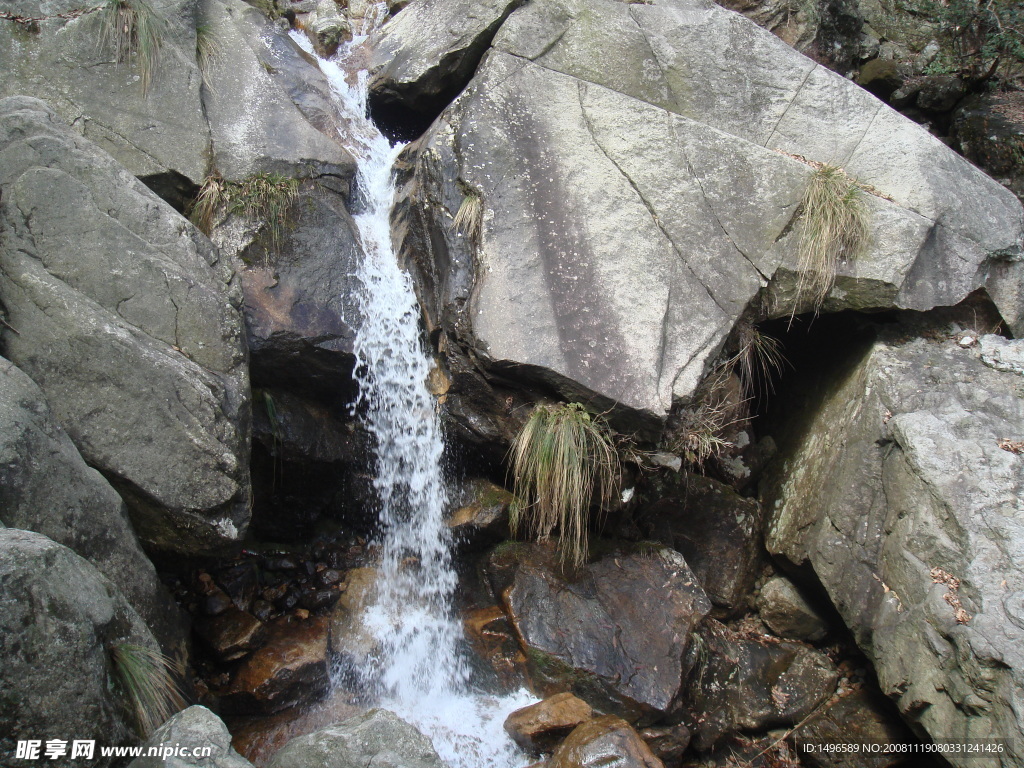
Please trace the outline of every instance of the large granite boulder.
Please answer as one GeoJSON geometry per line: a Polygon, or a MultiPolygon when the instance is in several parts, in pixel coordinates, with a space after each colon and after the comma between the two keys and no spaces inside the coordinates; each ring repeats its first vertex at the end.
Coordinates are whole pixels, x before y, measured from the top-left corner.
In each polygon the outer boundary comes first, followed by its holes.
{"type": "Polygon", "coordinates": [[[120,591],[168,649],[185,641],[181,613],[158,579],[155,569],[144,553],[132,529],[124,502],[101,474],[87,465],[64,431],[55,422],[40,390],[24,373],[8,361],[0,357],[0,517],[6,526],[40,533],[69,548],[92,563],[120,591]]]}
{"type": "Polygon", "coordinates": [[[142,88],[140,67],[135,58],[119,61],[112,43],[101,44],[106,33],[105,5],[74,0],[18,0],[5,4],[5,11],[38,21],[22,24],[5,20],[0,26],[0,69],[5,73],[0,84],[0,96],[31,95],[47,101],[62,120],[111,155],[135,176],[184,180],[184,184],[199,184],[206,173],[209,131],[200,91],[203,78],[197,62],[196,0],[156,0],[149,4],[158,20],[160,47],[147,92],[142,88]]]}
{"type": "Polygon", "coordinates": [[[143,755],[130,763],[128,768],[252,768],[252,764],[232,749],[232,736],[223,722],[215,714],[205,707],[196,705],[179,712],[153,733],[143,746],[143,755]],[[146,754],[150,748],[170,747],[180,745],[190,750],[198,748],[210,748],[210,754],[201,757],[190,755],[150,756],[146,754]]]}
{"type": "MultiPolygon", "coordinates": [[[[588,399],[600,409],[614,402],[649,421],[662,419],[676,399],[690,397],[737,320],[747,312],[755,320],[809,308],[796,305],[800,201],[815,169],[806,160],[839,164],[866,188],[870,248],[854,262],[842,264],[823,310],[932,307],[953,304],[978,287],[986,287],[1013,328],[1021,329],[1021,205],[1011,194],[922,129],[843,78],[804,57],[746,19],[704,0],[665,0],[655,3],[570,0],[537,0],[513,12],[503,24],[470,85],[409,151],[411,162],[395,224],[397,235],[420,270],[426,310],[454,341],[447,353],[467,355],[491,373],[541,382],[567,399],[588,399]]],[[[410,55],[435,43],[427,34],[410,42],[410,55]]]]}
{"type": "MultiPolygon", "coordinates": [[[[105,746],[135,742],[121,688],[111,685],[116,677],[111,651],[123,644],[156,648],[156,643],[142,620],[107,579],[73,551],[39,534],[6,527],[0,530],[0,654],[4,661],[0,668],[0,749],[9,765],[19,740],[60,739],[68,741],[92,739],[105,746]]],[[[97,748],[95,765],[110,766],[112,758],[101,758],[97,748]]]]}
{"type": "Polygon", "coordinates": [[[1000,765],[1018,765],[1022,758],[1020,709],[1024,700],[1024,575],[1019,567],[1024,551],[1024,472],[1021,467],[1024,429],[1024,381],[1009,364],[1023,344],[986,336],[974,347],[970,335],[961,344],[951,341],[884,339],[872,344],[861,360],[820,388],[803,413],[793,414],[793,423],[807,425],[783,447],[766,499],[771,515],[766,544],[772,553],[813,570],[859,644],[875,665],[882,690],[895,700],[906,721],[937,739],[1007,738],[1000,765]]]}
{"type": "Polygon", "coordinates": [[[345,129],[334,104],[331,85],[309,55],[254,7],[239,0],[202,0],[202,20],[223,51],[209,63],[207,78],[210,86],[204,94],[204,104],[209,117],[212,148],[211,166],[226,179],[241,179],[255,173],[279,172],[290,176],[334,177],[333,183],[346,192],[354,172],[354,160],[339,140],[345,129]]]}
{"type": "Polygon", "coordinates": [[[444,764],[427,738],[415,728],[388,710],[373,709],[310,734],[293,739],[273,756],[268,768],[304,768],[315,765],[325,768],[362,768],[369,765],[396,768],[445,768],[444,764]]]}
{"type": "Polygon", "coordinates": [[[168,550],[197,551],[239,539],[248,523],[249,386],[240,309],[241,294],[233,268],[197,230],[101,150],[69,129],[40,101],[22,96],[0,100],[0,230],[0,299],[8,313],[1,340],[5,355],[40,386],[55,418],[90,465],[100,469],[129,503],[137,531],[151,545],[168,550]]]}
{"type": "Polygon", "coordinates": [[[712,607],[683,558],[671,549],[656,549],[649,552],[610,554],[572,574],[565,573],[537,547],[524,547],[511,583],[502,596],[528,660],[534,687],[546,694],[570,690],[602,711],[619,714],[632,722],[650,723],[679,709],[690,633],[712,607]]]}

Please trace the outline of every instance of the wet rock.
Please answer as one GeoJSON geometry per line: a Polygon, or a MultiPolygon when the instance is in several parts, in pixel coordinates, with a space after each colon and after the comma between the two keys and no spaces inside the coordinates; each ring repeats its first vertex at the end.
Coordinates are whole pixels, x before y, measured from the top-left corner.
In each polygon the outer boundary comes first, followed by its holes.
{"type": "Polygon", "coordinates": [[[244,611],[249,610],[259,590],[259,571],[255,562],[241,562],[234,565],[219,569],[215,573],[215,580],[228,595],[237,609],[244,611]]]}
{"type": "Polygon", "coordinates": [[[588,704],[570,693],[561,693],[534,704],[515,711],[506,718],[504,728],[511,738],[523,749],[533,753],[552,752],[574,728],[594,717],[594,712],[588,704]]]}
{"type": "MultiPolygon", "coordinates": [[[[157,648],[157,644],[140,617],[103,574],[71,550],[39,534],[11,528],[0,528],[0,651],[4,662],[0,667],[0,750],[6,756],[14,756],[18,740],[39,739],[94,739],[105,746],[137,743],[123,703],[111,685],[112,661],[109,653],[114,646],[126,644],[157,648]]],[[[101,758],[97,749],[97,765],[108,767],[112,760],[101,758]]]]}
{"type": "Polygon", "coordinates": [[[833,703],[794,732],[793,741],[802,764],[818,768],[885,768],[903,763],[904,756],[895,751],[888,755],[868,752],[862,749],[857,753],[808,749],[806,745],[835,744],[879,745],[912,743],[915,739],[893,710],[891,703],[862,689],[854,691],[833,703]]]}
{"type": "Polygon", "coordinates": [[[337,139],[341,127],[328,81],[296,44],[257,9],[239,0],[203,0],[203,21],[231,55],[217,57],[208,65],[207,80],[211,86],[204,94],[204,102],[211,129],[213,166],[225,179],[240,180],[252,174],[274,172],[292,176],[335,178],[346,191],[354,172],[354,160],[337,139]]]}
{"type": "Polygon", "coordinates": [[[777,576],[768,580],[762,588],[758,600],[758,610],[761,618],[772,631],[783,637],[800,640],[819,641],[824,637],[827,631],[827,624],[814,608],[807,602],[793,583],[784,577],[777,576]]]}
{"type": "Polygon", "coordinates": [[[998,371],[984,364],[979,347],[962,347],[954,341],[888,339],[883,336],[837,373],[819,382],[805,409],[789,417],[806,426],[785,446],[766,487],[766,508],[773,510],[765,539],[771,552],[813,570],[863,651],[874,664],[882,691],[894,699],[906,721],[938,738],[1005,738],[1009,747],[1001,763],[1008,766],[1023,759],[1014,745],[1024,743],[1016,702],[1024,680],[1024,623],[1021,618],[1024,577],[1017,565],[1024,556],[1024,473],[1009,436],[1024,434],[1024,404],[1021,375],[998,371]]]}
{"type": "Polygon", "coordinates": [[[248,525],[249,392],[238,286],[230,263],[221,259],[206,238],[96,146],[73,133],[41,102],[24,96],[0,100],[0,184],[5,189],[0,221],[6,246],[0,253],[0,296],[8,314],[2,337],[5,354],[42,389],[57,421],[89,464],[104,472],[129,505],[133,523],[143,541],[156,548],[180,552],[207,551],[237,540],[248,525]]]}
{"type": "Polygon", "coordinates": [[[642,729],[640,735],[656,757],[668,766],[674,766],[679,764],[691,741],[691,734],[688,728],[682,724],[668,726],[653,726],[642,729]]]}
{"type": "Polygon", "coordinates": [[[344,721],[291,741],[273,757],[268,768],[308,768],[311,764],[328,768],[364,768],[368,765],[392,766],[396,768],[444,768],[444,764],[427,738],[413,727],[388,710],[373,709],[344,721]]]}
{"type": "Polygon", "coordinates": [[[350,570],[342,584],[341,595],[330,616],[330,646],[332,654],[343,659],[354,668],[364,668],[368,657],[374,654],[378,646],[377,640],[363,623],[364,611],[372,604],[376,597],[376,584],[379,574],[378,569],[367,567],[350,570]]]}
{"type": "Polygon", "coordinates": [[[605,715],[589,721],[577,727],[555,752],[547,764],[547,768],[663,768],[662,762],[654,755],[640,736],[621,718],[611,715],[605,715]]]}
{"type": "Polygon", "coordinates": [[[111,580],[157,636],[166,651],[172,652],[185,643],[183,617],[162,584],[132,529],[124,502],[97,470],[89,468],[63,429],[56,423],[41,391],[24,373],[8,361],[0,357],[0,518],[5,526],[38,532],[68,547],[92,563],[105,576],[111,580]]]}
{"type": "Polygon", "coordinates": [[[485,661],[501,683],[503,690],[514,690],[525,685],[527,676],[526,659],[517,641],[513,627],[507,615],[500,606],[488,606],[469,611],[465,616],[463,622],[465,635],[477,657],[485,661]]]}
{"type": "Polygon", "coordinates": [[[470,482],[463,492],[463,504],[453,511],[447,522],[456,540],[474,546],[488,545],[509,538],[509,508],[514,499],[513,495],[501,487],[482,479],[478,479],[470,482]]]}
{"type": "MultiPolygon", "coordinates": [[[[311,393],[328,403],[346,395],[355,362],[352,346],[360,318],[357,302],[359,286],[355,276],[360,258],[355,226],[342,197],[307,181],[301,186],[280,234],[280,242],[274,247],[248,220],[232,216],[214,230],[212,238],[226,253],[235,254],[249,263],[242,273],[245,315],[254,379],[261,386],[299,392],[308,400],[311,393]]],[[[289,421],[303,418],[300,404],[282,401],[280,411],[282,438],[307,452],[310,448],[289,421]]],[[[321,448],[321,460],[330,460],[331,441],[321,448]]],[[[330,433],[329,424],[324,424],[317,433],[330,433]]]]}
{"type": "Polygon", "coordinates": [[[212,619],[200,623],[197,627],[197,631],[222,661],[230,661],[239,659],[260,646],[266,634],[264,624],[250,614],[232,607],[212,619]]]}
{"type": "Polygon", "coordinates": [[[351,704],[351,692],[339,688],[336,692],[325,699],[303,708],[293,708],[271,715],[235,717],[229,719],[228,724],[232,734],[232,743],[238,751],[255,765],[262,766],[268,765],[274,754],[292,739],[303,736],[330,725],[339,723],[359,713],[361,709],[351,704]]]}
{"type": "Polygon", "coordinates": [[[325,694],[329,686],[327,647],[327,619],[313,618],[297,622],[285,617],[274,622],[268,629],[266,643],[258,650],[246,658],[235,674],[230,686],[219,699],[224,711],[233,713],[274,712],[318,699],[325,694]]]}
{"type": "Polygon", "coordinates": [[[252,764],[232,749],[232,736],[222,721],[208,709],[197,705],[179,712],[153,733],[143,746],[143,755],[151,748],[182,746],[191,749],[202,747],[212,747],[212,753],[205,757],[183,757],[175,755],[166,757],[146,756],[137,758],[129,764],[129,768],[252,768],[252,764]]]}
{"type": "Polygon", "coordinates": [[[761,527],[763,514],[757,501],[743,497],[724,484],[702,476],[688,474],[673,485],[673,494],[656,502],[638,515],[638,524],[651,538],[664,542],[681,553],[716,609],[715,614],[724,618],[746,609],[746,600],[764,563],[761,527]]]}
{"type": "Polygon", "coordinates": [[[755,731],[797,724],[834,693],[838,675],[828,658],[818,652],[798,644],[773,642],[774,638],[740,636],[714,620],[707,620],[697,631],[691,649],[692,670],[688,680],[686,700],[697,727],[692,737],[698,750],[708,750],[725,735],[743,731],[755,731]]]}
{"type": "MultiPolygon", "coordinates": [[[[569,576],[541,558],[527,559],[518,566],[510,589],[504,595],[505,603],[527,656],[535,688],[547,694],[570,690],[602,710],[620,713],[628,719],[648,723],[677,709],[685,670],[683,659],[692,629],[712,607],[681,555],[665,548],[646,554],[611,554],[569,576]]],[[[544,550],[528,548],[524,552],[535,554],[544,550]]]]}

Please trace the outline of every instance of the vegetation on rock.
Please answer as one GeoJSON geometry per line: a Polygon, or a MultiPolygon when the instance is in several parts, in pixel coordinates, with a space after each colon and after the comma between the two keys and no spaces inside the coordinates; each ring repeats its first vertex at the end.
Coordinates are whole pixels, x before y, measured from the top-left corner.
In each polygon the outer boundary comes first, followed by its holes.
{"type": "Polygon", "coordinates": [[[116,684],[123,696],[125,705],[132,715],[140,736],[145,737],[186,705],[173,673],[174,665],[170,659],[158,651],[144,646],[129,644],[114,645],[110,652],[113,664],[116,684]]]}
{"type": "Polygon", "coordinates": [[[461,204],[452,221],[452,228],[460,235],[473,242],[478,238],[482,228],[483,212],[483,203],[481,195],[473,189],[466,189],[461,204]]]}
{"type": "Polygon", "coordinates": [[[118,62],[126,62],[134,59],[138,66],[141,86],[144,93],[148,93],[158,61],[167,22],[144,0],[109,0],[101,9],[101,23],[100,46],[111,48],[118,62]]]}
{"type": "Polygon", "coordinates": [[[842,168],[824,164],[817,166],[802,199],[802,214],[799,244],[799,280],[793,314],[808,300],[817,312],[834,285],[839,262],[854,260],[863,253],[868,241],[867,210],[862,197],[862,189],[842,168]]]}
{"type": "Polygon", "coordinates": [[[298,192],[300,180],[275,173],[258,173],[238,181],[228,181],[216,174],[207,177],[190,211],[190,219],[206,234],[210,233],[219,212],[244,216],[266,226],[270,237],[270,251],[278,252],[288,216],[298,192]]]}
{"type": "Polygon", "coordinates": [[[537,406],[513,443],[511,453],[515,500],[510,511],[510,525],[514,533],[525,526],[532,537],[544,541],[557,527],[559,549],[562,559],[575,567],[583,563],[587,555],[589,510],[595,495],[601,504],[610,501],[616,493],[619,477],[619,459],[608,429],[601,417],[592,416],[578,403],[537,406]]]}

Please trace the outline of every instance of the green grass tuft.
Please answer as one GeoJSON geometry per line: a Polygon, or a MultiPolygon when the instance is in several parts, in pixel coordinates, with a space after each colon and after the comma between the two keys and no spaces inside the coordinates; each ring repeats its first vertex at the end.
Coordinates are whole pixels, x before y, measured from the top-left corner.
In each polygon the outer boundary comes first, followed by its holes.
{"type": "Polygon", "coordinates": [[[616,495],[620,471],[619,459],[604,421],[592,416],[578,403],[558,405],[541,405],[536,408],[514,441],[511,450],[515,500],[510,511],[510,523],[513,533],[526,526],[529,535],[538,540],[548,539],[557,527],[560,557],[576,568],[585,561],[588,549],[588,524],[590,504],[596,497],[600,504],[609,502],[616,495]]]}
{"type": "Polygon", "coordinates": [[[148,94],[159,58],[167,23],[145,0],[109,0],[101,10],[101,23],[100,46],[111,48],[118,62],[128,62],[134,59],[139,69],[140,83],[144,94],[148,94]]]}
{"type": "Polygon", "coordinates": [[[838,264],[843,261],[851,261],[862,255],[868,241],[867,211],[860,186],[839,167],[824,165],[816,168],[802,201],[802,218],[799,243],[799,267],[800,273],[793,314],[808,300],[817,312],[834,285],[838,264]]]}
{"type": "Polygon", "coordinates": [[[145,738],[174,714],[184,708],[185,702],[174,676],[174,663],[159,651],[143,646],[128,644],[118,644],[111,649],[116,685],[123,695],[125,704],[134,719],[140,737],[145,738]]]}

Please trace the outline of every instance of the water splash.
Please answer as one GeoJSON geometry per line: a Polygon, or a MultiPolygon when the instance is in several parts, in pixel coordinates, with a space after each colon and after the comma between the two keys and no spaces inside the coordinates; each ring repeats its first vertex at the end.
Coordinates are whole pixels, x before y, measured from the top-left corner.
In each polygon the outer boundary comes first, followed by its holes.
{"type": "MultiPolygon", "coordinates": [[[[375,488],[380,501],[381,557],[377,599],[362,622],[380,644],[374,665],[356,671],[364,687],[375,693],[377,702],[419,727],[433,742],[441,757],[454,768],[511,768],[528,762],[502,730],[506,714],[534,700],[525,690],[504,698],[472,694],[468,664],[460,650],[463,628],[451,609],[457,581],[451,558],[451,535],[443,517],[448,501],[441,465],[444,445],[433,401],[426,384],[431,362],[420,337],[420,311],[409,275],[399,267],[391,240],[390,213],[394,196],[393,164],[404,145],[391,145],[366,116],[366,72],[345,72],[346,54],[363,41],[356,40],[334,61],[317,60],[332,86],[349,135],[343,137],[357,159],[360,212],[354,218],[365,255],[356,275],[362,286],[358,299],[361,321],[355,344],[361,404],[365,405],[367,426],[376,441],[375,488]]],[[[305,36],[293,32],[293,39],[310,54],[314,52],[305,36]]]]}

